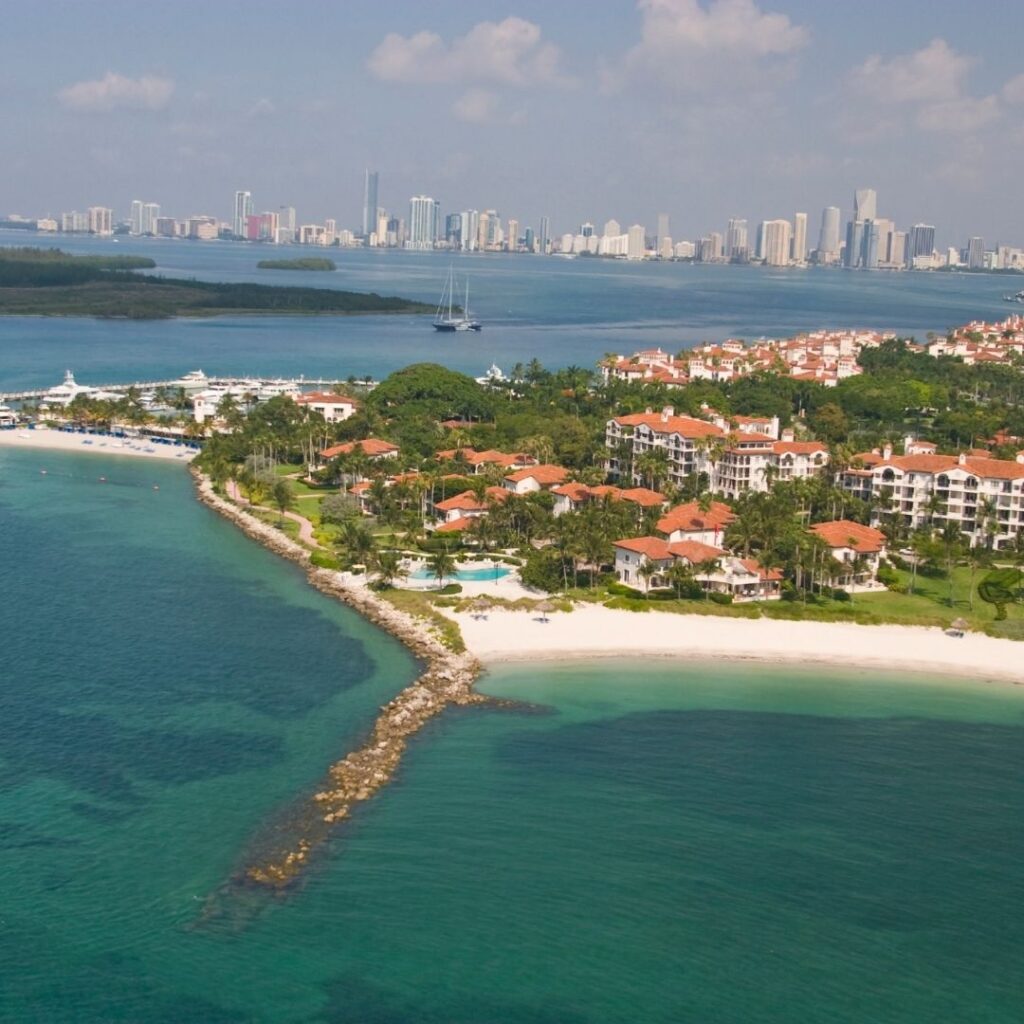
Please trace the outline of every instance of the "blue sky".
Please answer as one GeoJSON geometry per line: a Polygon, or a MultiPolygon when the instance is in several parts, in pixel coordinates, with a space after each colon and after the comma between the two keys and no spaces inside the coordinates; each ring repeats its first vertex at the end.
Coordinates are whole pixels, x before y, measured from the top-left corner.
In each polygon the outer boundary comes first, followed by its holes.
{"type": "Polygon", "coordinates": [[[615,0],[408,2],[236,2],[229,0],[26,2],[4,4],[3,60],[0,64],[0,212],[45,213],[102,203],[124,215],[132,197],[159,202],[170,215],[206,212],[227,218],[234,188],[251,188],[257,210],[296,205],[302,223],[333,218],[353,228],[360,219],[362,170],[368,164],[381,171],[380,203],[404,214],[410,194],[423,192],[439,198],[444,209],[494,208],[529,225],[546,212],[558,232],[584,221],[655,224],[656,213],[667,210],[677,239],[722,229],[730,215],[757,220],[808,211],[813,245],[822,206],[835,204],[848,216],[854,187],[876,187],[881,217],[938,224],[941,245],[981,232],[988,242],[1024,243],[1024,204],[1019,200],[1024,151],[1024,4],[860,0],[856,4],[794,0],[615,0]]]}

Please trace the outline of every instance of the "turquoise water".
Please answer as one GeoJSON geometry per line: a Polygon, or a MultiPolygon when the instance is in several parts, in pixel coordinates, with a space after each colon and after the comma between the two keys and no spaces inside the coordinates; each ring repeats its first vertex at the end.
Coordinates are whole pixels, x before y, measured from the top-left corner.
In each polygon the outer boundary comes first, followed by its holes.
{"type": "MultiPolygon", "coordinates": [[[[430,359],[479,376],[494,362],[506,369],[536,357],[549,366],[592,366],[608,352],[660,346],[671,352],[703,340],[788,336],[799,330],[838,326],[889,329],[921,337],[979,317],[1000,318],[1013,311],[1001,298],[1011,285],[1001,276],[772,269],[578,259],[573,261],[521,255],[416,253],[399,251],[331,250],[337,272],[259,271],[255,264],[268,253],[264,247],[234,243],[204,243],[154,239],[111,240],[61,237],[58,244],[71,251],[129,252],[153,256],[161,273],[204,279],[371,290],[435,303],[450,265],[471,279],[474,310],[486,325],[480,334],[437,335],[428,317],[220,318],[145,322],[0,317],[0,391],[57,384],[68,366],[86,383],[101,384],[133,379],[172,379],[193,368],[221,374],[381,376],[404,365],[430,359]]],[[[0,245],[55,244],[52,237],[0,230],[0,245]]]]}
{"type": "Polygon", "coordinates": [[[1024,984],[1024,690],[1011,686],[702,664],[501,666],[483,688],[533,704],[535,711],[449,711],[414,741],[395,781],[342,830],[299,887],[284,898],[234,892],[224,918],[203,922],[203,901],[245,863],[245,850],[371,723],[378,707],[415,675],[415,666],[399,645],[306,586],[301,573],[255,546],[195,501],[182,468],[114,458],[0,451],[0,1020],[15,1022],[316,1022],[320,1024],[562,1024],[739,1022],[1018,1022],[1024,984]]]}
{"type": "MultiPolygon", "coordinates": [[[[444,578],[460,582],[483,581],[493,581],[507,576],[512,570],[505,567],[490,567],[484,568],[457,569],[444,578]]],[[[410,579],[419,580],[436,579],[436,575],[427,567],[421,567],[416,569],[409,574],[410,579]]]]}

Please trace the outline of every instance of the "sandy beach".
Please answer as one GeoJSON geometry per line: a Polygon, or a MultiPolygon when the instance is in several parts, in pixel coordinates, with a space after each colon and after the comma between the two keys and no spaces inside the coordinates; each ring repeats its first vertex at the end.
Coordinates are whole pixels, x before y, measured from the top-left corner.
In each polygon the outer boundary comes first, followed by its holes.
{"type": "Polygon", "coordinates": [[[72,433],[38,427],[33,430],[0,430],[0,447],[99,454],[107,456],[125,456],[158,459],[166,461],[184,463],[190,462],[198,453],[191,449],[153,442],[149,439],[133,438],[121,439],[110,437],[72,433]]]}
{"type": "Polygon", "coordinates": [[[536,613],[493,609],[480,620],[469,614],[455,614],[468,649],[486,666],[508,661],[569,661],[598,658],[689,658],[702,661],[733,660],[822,663],[842,668],[935,674],[970,679],[1024,682],[1023,646],[1017,642],[969,633],[960,638],[948,636],[940,629],[902,626],[863,626],[854,624],[808,622],[631,612],[584,605],[569,613],[552,612],[546,623],[536,613]]]}

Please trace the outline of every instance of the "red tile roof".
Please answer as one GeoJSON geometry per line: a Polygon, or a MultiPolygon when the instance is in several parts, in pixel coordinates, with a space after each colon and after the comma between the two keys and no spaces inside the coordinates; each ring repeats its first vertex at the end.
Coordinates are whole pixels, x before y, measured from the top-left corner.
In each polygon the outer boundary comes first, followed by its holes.
{"type": "Polygon", "coordinates": [[[533,478],[542,486],[548,486],[560,484],[566,480],[567,472],[563,467],[549,464],[542,464],[522,469],[505,477],[506,481],[517,483],[533,478]]]}
{"type": "Polygon", "coordinates": [[[641,537],[624,539],[614,542],[615,547],[630,551],[644,556],[654,561],[668,561],[673,557],[668,544],[664,539],[653,537],[641,537]]]}
{"type": "Polygon", "coordinates": [[[366,455],[373,457],[399,452],[398,446],[382,440],[373,438],[367,439],[339,444],[325,449],[320,453],[322,457],[329,459],[353,452],[358,446],[366,455]]]}
{"type": "Polygon", "coordinates": [[[849,548],[859,553],[872,553],[879,552],[885,547],[885,535],[877,529],[848,520],[836,520],[811,526],[810,530],[822,539],[830,548],[849,548]]]}
{"type": "Polygon", "coordinates": [[[300,404],[320,404],[349,405],[357,408],[360,404],[358,399],[352,398],[347,396],[329,393],[312,392],[300,395],[294,400],[300,404]]]}
{"type": "Polygon", "coordinates": [[[614,417],[614,421],[621,426],[635,426],[645,425],[656,433],[676,433],[689,438],[697,438],[707,436],[724,436],[724,431],[712,424],[692,417],[672,415],[663,419],[662,413],[642,413],[614,417]]]}
{"type": "Polygon", "coordinates": [[[736,517],[729,506],[721,502],[713,501],[706,512],[701,510],[697,501],[673,507],[657,523],[658,532],[669,534],[676,531],[693,532],[702,532],[708,530],[722,530],[734,521],[736,517]]]}
{"type": "Polygon", "coordinates": [[[477,498],[473,491],[467,490],[450,498],[436,503],[434,507],[439,511],[445,512],[454,511],[484,511],[487,507],[485,502],[477,498]]]}
{"type": "Polygon", "coordinates": [[[720,558],[725,555],[725,551],[715,547],[691,540],[685,540],[669,545],[669,550],[674,556],[682,558],[694,565],[707,561],[720,558]]]}

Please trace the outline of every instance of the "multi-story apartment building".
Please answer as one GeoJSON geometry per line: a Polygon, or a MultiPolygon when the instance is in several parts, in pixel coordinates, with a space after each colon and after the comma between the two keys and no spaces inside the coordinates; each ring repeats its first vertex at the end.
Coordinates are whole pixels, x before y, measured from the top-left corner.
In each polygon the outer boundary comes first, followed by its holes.
{"type": "Polygon", "coordinates": [[[889,513],[899,516],[905,526],[912,529],[929,526],[939,529],[953,522],[972,545],[991,546],[998,550],[1012,546],[1024,523],[1024,451],[1014,461],[991,458],[987,452],[971,451],[953,455],[936,455],[934,445],[907,437],[904,441],[904,455],[894,455],[891,446],[856,456],[851,466],[839,474],[839,486],[858,497],[874,501],[873,524],[877,525],[889,513]]]}
{"type": "Polygon", "coordinates": [[[668,462],[668,480],[677,487],[695,473],[707,473],[709,469],[707,455],[710,443],[725,437],[725,431],[711,423],[688,416],[677,416],[670,405],[657,414],[649,409],[644,413],[616,416],[606,424],[607,471],[619,479],[628,479],[636,485],[643,481],[637,466],[644,454],[657,450],[665,451],[668,462]]]}
{"type": "Polygon", "coordinates": [[[695,474],[705,474],[711,491],[733,498],[750,490],[768,491],[775,480],[791,480],[825,473],[829,462],[827,445],[817,441],[795,441],[791,432],[785,431],[780,441],[769,435],[778,429],[777,421],[754,419],[737,424],[737,429],[709,409],[709,415],[717,417],[718,423],[687,416],[676,416],[672,407],[665,407],[660,413],[648,412],[614,417],[606,425],[607,471],[620,480],[628,479],[635,484],[643,483],[642,458],[649,452],[662,449],[667,455],[667,480],[678,487],[695,474]]]}
{"type": "Polygon", "coordinates": [[[791,431],[784,431],[782,440],[774,440],[760,433],[740,432],[731,435],[729,446],[720,455],[712,473],[713,491],[733,499],[748,491],[769,491],[775,481],[785,481],[823,475],[829,464],[828,446],[819,441],[795,441],[791,431]]]}

